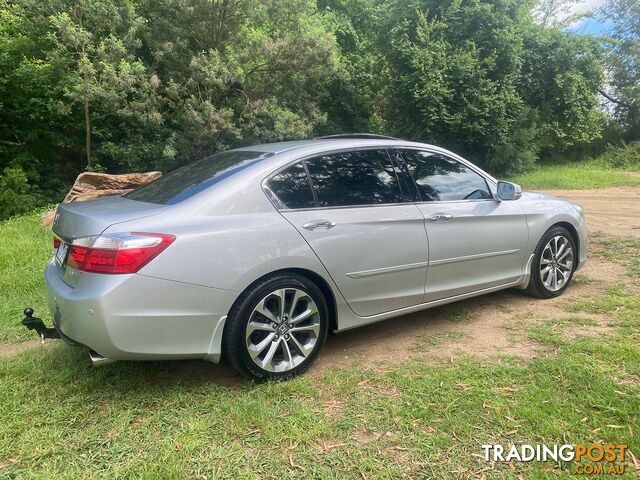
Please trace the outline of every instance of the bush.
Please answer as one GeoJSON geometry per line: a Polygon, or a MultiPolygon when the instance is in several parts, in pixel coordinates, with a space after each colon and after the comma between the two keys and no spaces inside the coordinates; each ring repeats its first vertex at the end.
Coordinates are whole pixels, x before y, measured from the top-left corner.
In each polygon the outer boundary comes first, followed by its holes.
{"type": "Polygon", "coordinates": [[[29,185],[27,176],[23,170],[19,167],[6,167],[0,177],[0,220],[5,219],[18,214],[29,212],[42,203],[42,196],[29,185]]]}
{"type": "Polygon", "coordinates": [[[621,145],[615,145],[609,146],[599,160],[606,165],[614,168],[633,171],[640,171],[640,141],[636,141],[629,143],[624,143],[621,145]]]}

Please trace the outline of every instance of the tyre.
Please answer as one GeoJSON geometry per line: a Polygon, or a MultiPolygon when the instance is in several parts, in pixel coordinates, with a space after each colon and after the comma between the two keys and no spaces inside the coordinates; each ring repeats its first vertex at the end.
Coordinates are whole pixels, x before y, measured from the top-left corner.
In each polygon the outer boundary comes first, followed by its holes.
{"type": "Polygon", "coordinates": [[[305,371],[315,359],[327,335],[329,321],[327,304],[321,290],[306,277],[291,273],[270,275],[249,287],[238,299],[230,311],[225,326],[223,340],[223,355],[234,368],[246,376],[257,381],[276,380],[287,380],[305,371]]]}
{"type": "Polygon", "coordinates": [[[531,275],[526,292],[537,298],[553,298],[561,295],[570,283],[577,264],[577,251],[574,238],[570,232],[564,227],[556,226],[551,228],[543,235],[536,248],[531,266],[531,275]]]}

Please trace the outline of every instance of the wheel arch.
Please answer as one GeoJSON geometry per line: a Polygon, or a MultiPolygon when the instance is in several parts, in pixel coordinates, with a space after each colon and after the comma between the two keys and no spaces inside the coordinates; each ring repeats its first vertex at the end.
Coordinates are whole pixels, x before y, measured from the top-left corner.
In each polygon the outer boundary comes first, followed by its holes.
{"type": "Polygon", "coordinates": [[[573,239],[576,250],[576,258],[579,259],[580,257],[580,238],[577,230],[571,223],[564,221],[559,222],[555,223],[548,228],[545,233],[550,229],[556,227],[562,227],[569,231],[573,239]]]}
{"type": "Polygon", "coordinates": [[[317,273],[305,268],[293,267],[275,270],[260,276],[244,289],[242,293],[238,297],[232,306],[230,312],[235,306],[244,292],[252,287],[255,283],[259,282],[265,278],[273,275],[280,274],[292,273],[300,275],[312,282],[321,290],[329,311],[329,332],[333,332],[338,329],[337,309],[337,305],[334,293],[327,281],[322,276],[317,273]]]}

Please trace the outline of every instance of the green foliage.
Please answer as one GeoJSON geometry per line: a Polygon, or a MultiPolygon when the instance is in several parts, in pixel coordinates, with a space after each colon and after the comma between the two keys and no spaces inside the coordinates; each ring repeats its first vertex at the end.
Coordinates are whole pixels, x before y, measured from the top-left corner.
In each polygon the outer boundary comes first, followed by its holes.
{"type": "Polygon", "coordinates": [[[39,194],[35,193],[28,183],[27,176],[21,168],[17,167],[6,167],[0,177],[0,218],[7,218],[18,214],[25,213],[31,210],[40,203],[41,198],[39,194]]]}
{"type": "MultiPolygon", "coordinates": [[[[44,192],[40,202],[56,200],[79,172],[89,169],[113,173],[157,169],[166,171],[218,150],[260,142],[286,140],[346,131],[370,131],[441,144],[500,174],[531,170],[540,157],[564,155],[599,139],[606,115],[598,109],[597,94],[603,88],[602,47],[595,39],[570,33],[549,19],[562,2],[545,2],[542,21],[533,0],[401,0],[393,3],[380,0],[269,0],[255,1],[163,0],[0,0],[0,172],[9,166],[23,169],[30,184],[44,192]]],[[[616,0],[608,13],[617,23],[615,53],[633,59],[634,26],[617,15],[627,0],[616,0]]],[[[632,96],[638,82],[617,90],[632,96]]]]}
{"type": "Polygon", "coordinates": [[[617,117],[627,128],[627,136],[629,140],[640,140],[640,4],[635,0],[611,0],[606,3],[603,13],[606,19],[613,23],[610,42],[610,49],[608,53],[608,70],[610,74],[612,92],[609,94],[605,93],[609,101],[613,103],[617,117]]]}
{"type": "Polygon", "coordinates": [[[605,152],[600,158],[604,165],[608,165],[614,168],[638,172],[640,169],[640,140],[626,144],[609,146],[605,152]]]}
{"type": "MultiPolygon", "coordinates": [[[[0,0],[0,101],[3,105],[0,120],[0,168],[21,164],[32,184],[44,177],[60,179],[68,185],[79,172],[86,169],[114,172],[160,169],[166,171],[208,153],[247,143],[309,137],[327,117],[319,104],[339,65],[333,35],[312,0],[248,2],[110,0],[66,2],[55,0],[19,0],[11,3],[0,0]]],[[[51,199],[58,199],[59,189],[42,189],[51,193],[51,199]]]]}
{"type": "Polygon", "coordinates": [[[461,153],[497,173],[512,173],[531,169],[541,154],[568,150],[576,145],[599,138],[605,117],[599,110],[597,94],[603,83],[603,72],[596,40],[571,34],[554,25],[545,26],[534,19],[532,3],[513,0],[494,2],[479,0],[406,0],[386,4],[373,0],[340,1],[327,1],[324,5],[332,15],[347,74],[337,80],[338,92],[351,99],[354,91],[363,92],[354,112],[342,105],[329,111],[330,124],[357,127],[379,125],[387,131],[402,137],[442,144],[461,153]],[[368,113],[369,119],[353,118],[368,113]]]}

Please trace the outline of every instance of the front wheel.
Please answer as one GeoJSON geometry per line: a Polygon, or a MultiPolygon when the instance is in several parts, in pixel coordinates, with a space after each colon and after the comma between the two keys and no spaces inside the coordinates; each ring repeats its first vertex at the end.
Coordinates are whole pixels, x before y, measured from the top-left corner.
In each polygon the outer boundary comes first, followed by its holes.
{"type": "Polygon", "coordinates": [[[232,309],[226,321],[223,342],[223,353],[232,366],[245,375],[255,380],[287,380],[305,371],[315,359],[326,337],[328,328],[328,310],[323,294],[317,286],[305,277],[295,274],[275,274],[256,283],[243,293],[232,309]]]}
{"type": "Polygon", "coordinates": [[[570,283],[577,265],[576,246],[573,237],[569,231],[563,227],[556,226],[548,230],[543,236],[538,244],[534,253],[534,257],[531,267],[531,274],[527,292],[533,296],[540,298],[552,298],[561,295],[570,283]]]}

